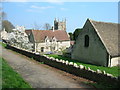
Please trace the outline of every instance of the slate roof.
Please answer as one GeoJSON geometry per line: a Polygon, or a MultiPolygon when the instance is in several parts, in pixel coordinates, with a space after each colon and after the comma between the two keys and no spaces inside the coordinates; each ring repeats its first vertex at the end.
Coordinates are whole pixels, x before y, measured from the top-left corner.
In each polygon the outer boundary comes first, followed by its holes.
{"type": "Polygon", "coordinates": [[[62,30],[54,30],[54,33],[53,30],[33,30],[29,31],[31,30],[26,30],[27,35],[28,34],[32,31],[35,41],[36,42],[43,42],[44,41],[46,36],[48,36],[49,39],[52,39],[54,37],[59,41],[69,41],[70,39],[66,31],[62,30]]]}
{"type": "Polygon", "coordinates": [[[120,24],[114,23],[110,23],[102,22],[94,21],[90,19],[89,19],[96,31],[102,42],[106,48],[109,54],[113,57],[115,56],[119,56],[120,54],[119,50],[118,52],[118,46],[120,49],[120,42],[117,41],[119,41],[118,38],[118,30],[120,33],[120,29],[118,29],[118,25],[120,25],[120,24]]]}

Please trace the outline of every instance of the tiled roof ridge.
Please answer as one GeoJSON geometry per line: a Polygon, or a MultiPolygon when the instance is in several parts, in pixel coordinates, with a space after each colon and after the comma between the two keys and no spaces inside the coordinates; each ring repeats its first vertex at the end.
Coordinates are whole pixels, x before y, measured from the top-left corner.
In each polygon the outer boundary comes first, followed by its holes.
{"type": "Polygon", "coordinates": [[[67,32],[63,30],[54,30],[56,31],[48,30],[32,30],[33,35],[36,42],[38,41],[38,42],[46,38],[44,37],[47,36],[48,36],[49,39],[53,37],[54,37],[58,40],[65,41],[65,40],[69,40],[69,38],[67,32]]]}
{"type": "Polygon", "coordinates": [[[92,22],[102,23],[109,24],[118,24],[120,23],[108,22],[98,21],[88,18],[88,20],[90,20],[92,22]]]}

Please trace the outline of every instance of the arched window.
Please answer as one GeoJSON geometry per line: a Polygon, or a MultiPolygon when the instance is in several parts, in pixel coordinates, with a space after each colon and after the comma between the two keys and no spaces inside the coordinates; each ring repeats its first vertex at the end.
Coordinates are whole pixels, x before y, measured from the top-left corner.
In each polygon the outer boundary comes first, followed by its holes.
{"type": "Polygon", "coordinates": [[[85,41],[84,46],[87,47],[89,46],[89,36],[87,35],[85,35],[85,41]]]}

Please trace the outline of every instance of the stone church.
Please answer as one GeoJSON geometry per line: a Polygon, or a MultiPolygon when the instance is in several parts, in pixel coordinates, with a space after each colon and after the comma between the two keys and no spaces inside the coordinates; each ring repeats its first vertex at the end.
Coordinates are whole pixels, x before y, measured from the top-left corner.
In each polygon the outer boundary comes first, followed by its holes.
{"type": "Polygon", "coordinates": [[[55,17],[54,24],[54,29],[57,30],[65,30],[66,32],[66,19],[63,21],[59,21],[59,18],[57,21],[55,17]]]}
{"type": "Polygon", "coordinates": [[[73,50],[71,54],[72,59],[78,60],[82,62],[89,63],[97,65],[105,66],[109,66],[110,67],[119,65],[120,61],[120,52],[118,50],[119,46],[120,48],[120,43],[118,39],[118,31],[119,33],[118,25],[120,24],[114,23],[100,22],[89,19],[87,19],[87,20],[84,26],[83,25],[83,30],[80,32],[75,44],[74,45],[73,50]]]}
{"type": "Polygon", "coordinates": [[[50,30],[27,30],[25,31],[27,34],[29,38],[29,41],[33,43],[34,45],[34,47],[33,47],[36,53],[37,52],[43,53],[54,52],[60,52],[64,50],[65,49],[70,47],[70,40],[69,36],[66,31],[66,20],[64,21],[60,21],[55,19],[54,21],[54,25],[52,29],[50,30]]]}

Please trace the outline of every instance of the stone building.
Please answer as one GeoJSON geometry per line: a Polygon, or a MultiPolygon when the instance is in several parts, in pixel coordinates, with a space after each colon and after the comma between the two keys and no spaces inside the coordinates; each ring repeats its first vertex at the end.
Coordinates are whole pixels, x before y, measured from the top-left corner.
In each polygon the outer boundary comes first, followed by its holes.
{"type": "Polygon", "coordinates": [[[57,52],[61,51],[60,52],[64,50],[65,49],[70,47],[70,40],[69,36],[66,31],[66,22],[63,22],[57,21],[55,18],[54,22],[54,26],[52,30],[27,30],[25,31],[29,37],[29,41],[33,43],[34,44],[34,48],[35,52],[40,52],[44,53],[51,52],[57,52]]]}
{"type": "Polygon", "coordinates": [[[63,21],[64,20],[60,21],[59,22],[59,18],[57,21],[55,17],[54,24],[54,30],[65,30],[66,32],[66,19],[63,21]]]}
{"type": "Polygon", "coordinates": [[[0,35],[1,39],[6,40],[8,40],[8,34],[5,30],[5,28],[0,32],[1,36],[0,35]]]}
{"type": "Polygon", "coordinates": [[[118,42],[118,24],[114,23],[110,23],[94,21],[89,19],[88,18],[84,26],[83,27],[82,33],[81,31],[80,33],[73,48],[71,55],[72,59],[78,60],[82,62],[94,64],[96,65],[109,66],[109,67],[118,65],[120,61],[120,51],[119,53],[118,49],[120,46],[120,42],[118,42]]]}
{"type": "Polygon", "coordinates": [[[66,31],[60,30],[54,30],[56,31],[48,30],[26,30],[26,32],[29,36],[30,43],[31,41],[34,45],[34,48],[35,52],[40,52],[44,53],[51,52],[56,52],[63,51],[65,49],[70,47],[70,40],[68,35],[66,31]]]}

